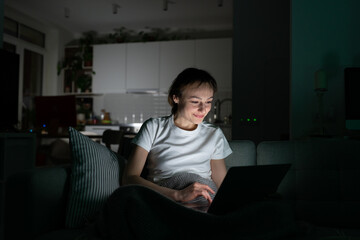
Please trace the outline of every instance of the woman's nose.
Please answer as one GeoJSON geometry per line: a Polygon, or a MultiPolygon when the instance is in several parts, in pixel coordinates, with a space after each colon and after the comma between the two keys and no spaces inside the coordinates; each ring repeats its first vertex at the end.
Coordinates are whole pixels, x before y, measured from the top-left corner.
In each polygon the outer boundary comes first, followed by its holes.
{"type": "Polygon", "coordinates": [[[204,103],[200,103],[199,106],[198,110],[201,112],[206,112],[206,107],[204,103]]]}

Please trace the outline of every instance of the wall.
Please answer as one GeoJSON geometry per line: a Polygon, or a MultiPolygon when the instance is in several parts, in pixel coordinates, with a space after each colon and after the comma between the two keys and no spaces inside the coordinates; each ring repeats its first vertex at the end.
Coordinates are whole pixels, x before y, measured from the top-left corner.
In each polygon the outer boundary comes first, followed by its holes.
{"type": "Polygon", "coordinates": [[[280,140],[289,138],[289,111],[290,53],[289,49],[290,39],[290,4],[288,0],[278,0],[274,1],[262,0],[256,1],[234,1],[234,5],[233,70],[233,103],[233,118],[232,131],[233,139],[251,139],[257,143],[264,140],[280,140]],[[256,117],[256,121],[252,120],[256,117]]]}
{"type": "Polygon", "coordinates": [[[288,1],[284,0],[270,1],[263,0],[259,1],[234,1],[234,36],[233,101],[237,103],[233,107],[233,139],[251,139],[257,142],[264,140],[280,140],[285,138],[286,134],[290,134],[290,139],[299,139],[322,133],[319,122],[317,98],[314,89],[315,72],[321,68],[327,72],[328,90],[323,96],[324,108],[324,130],[326,135],[335,136],[342,136],[344,128],[344,96],[343,71],[345,67],[354,66],[360,66],[360,17],[358,13],[360,9],[360,1],[354,0],[292,0],[290,6],[288,1]],[[239,119],[253,114],[259,119],[258,123],[244,124],[239,119]],[[288,76],[291,71],[291,81],[288,76]]]}
{"type": "Polygon", "coordinates": [[[319,133],[319,124],[317,116],[317,102],[314,90],[314,74],[318,69],[323,69],[327,72],[328,86],[328,90],[324,95],[324,102],[325,134],[334,135],[342,135],[344,126],[344,98],[343,71],[346,66],[360,66],[360,1],[356,0],[292,0],[292,13],[291,20],[292,24],[291,61],[291,74],[292,78],[291,87],[291,134],[293,139],[303,138],[310,135],[319,133]]]}

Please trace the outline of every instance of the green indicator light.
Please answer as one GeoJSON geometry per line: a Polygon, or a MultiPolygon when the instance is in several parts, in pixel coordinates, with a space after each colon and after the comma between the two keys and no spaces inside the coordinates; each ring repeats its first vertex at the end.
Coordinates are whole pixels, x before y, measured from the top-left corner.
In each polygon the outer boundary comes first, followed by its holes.
{"type": "Polygon", "coordinates": [[[255,118],[252,120],[255,122],[258,120],[255,118]]]}
{"type": "Polygon", "coordinates": [[[250,120],[248,117],[247,121],[249,122],[250,120]]]}

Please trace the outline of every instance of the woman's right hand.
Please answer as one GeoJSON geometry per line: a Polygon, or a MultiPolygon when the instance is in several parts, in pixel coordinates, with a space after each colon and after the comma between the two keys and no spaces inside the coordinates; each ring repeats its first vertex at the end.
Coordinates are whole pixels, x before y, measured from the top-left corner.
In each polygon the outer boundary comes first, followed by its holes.
{"type": "Polygon", "coordinates": [[[215,194],[214,190],[213,190],[207,185],[196,182],[181,190],[176,190],[160,186],[143,178],[140,176],[145,164],[148,154],[146,150],[139,146],[135,146],[133,151],[126,166],[124,170],[122,182],[123,185],[134,184],[138,184],[146,186],[153,189],[174,200],[178,202],[187,202],[192,200],[202,195],[210,204],[212,201],[212,197],[211,199],[210,193],[215,194]]]}
{"type": "Polygon", "coordinates": [[[208,199],[209,205],[212,201],[212,197],[211,199],[210,193],[215,194],[214,190],[212,189],[207,185],[196,182],[194,182],[194,183],[183,189],[182,190],[178,190],[176,196],[175,195],[175,200],[179,202],[187,202],[192,200],[198,197],[203,196],[207,201],[208,199]]]}

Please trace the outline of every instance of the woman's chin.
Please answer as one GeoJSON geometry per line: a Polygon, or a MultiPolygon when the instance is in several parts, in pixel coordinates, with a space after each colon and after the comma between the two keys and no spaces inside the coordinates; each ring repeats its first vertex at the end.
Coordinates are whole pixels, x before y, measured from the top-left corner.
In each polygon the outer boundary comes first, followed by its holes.
{"type": "Polygon", "coordinates": [[[196,118],[195,116],[195,120],[194,118],[193,123],[198,124],[202,123],[204,119],[205,118],[196,118]]]}

